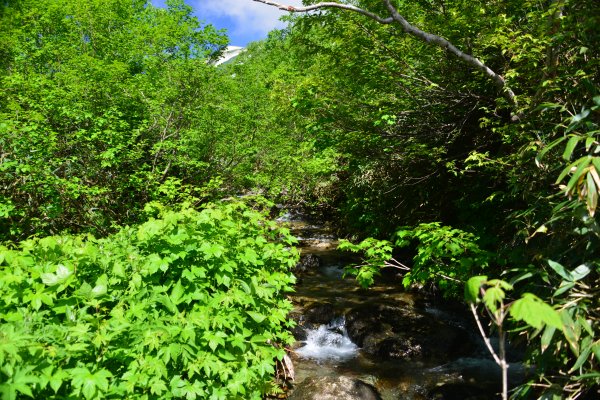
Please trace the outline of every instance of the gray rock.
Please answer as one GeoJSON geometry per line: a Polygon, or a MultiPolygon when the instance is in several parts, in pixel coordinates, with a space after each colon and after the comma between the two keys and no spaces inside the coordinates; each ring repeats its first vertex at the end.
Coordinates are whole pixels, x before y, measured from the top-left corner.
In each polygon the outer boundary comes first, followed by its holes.
{"type": "Polygon", "coordinates": [[[304,312],[304,319],[307,323],[316,324],[327,324],[337,317],[335,308],[333,304],[329,303],[318,303],[308,306],[304,312]]]}
{"type": "Polygon", "coordinates": [[[360,380],[344,376],[337,377],[320,377],[308,378],[298,385],[288,400],[381,400],[380,396],[374,387],[360,380]]]}
{"type": "Polygon", "coordinates": [[[299,263],[295,266],[294,273],[305,273],[313,271],[319,268],[321,264],[321,261],[318,255],[312,254],[307,254],[300,257],[299,263]]]}
{"type": "Polygon", "coordinates": [[[383,360],[430,360],[438,362],[445,362],[458,357],[470,354],[475,346],[468,339],[468,334],[461,328],[450,325],[418,310],[401,305],[397,306],[367,304],[353,309],[346,314],[346,326],[348,334],[351,340],[362,348],[364,352],[383,360]]]}

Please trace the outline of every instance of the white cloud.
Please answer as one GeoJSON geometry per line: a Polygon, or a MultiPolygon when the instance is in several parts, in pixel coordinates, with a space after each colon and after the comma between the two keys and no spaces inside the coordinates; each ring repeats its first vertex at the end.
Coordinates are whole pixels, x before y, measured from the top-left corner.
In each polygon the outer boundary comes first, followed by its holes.
{"type": "MultiPolygon", "coordinates": [[[[197,14],[201,15],[205,20],[209,21],[213,18],[221,18],[226,17],[231,18],[234,22],[234,26],[230,27],[230,32],[231,36],[253,37],[259,36],[264,38],[268,32],[276,28],[281,28],[286,25],[278,19],[288,13],[278,9],[275,7],[263,4],[250,0],[192,0],[188,2],[195,8],[197,14]]],[[[281,0],[287,5],[298,6],[302,6],[302,0],[281,0]]]]}

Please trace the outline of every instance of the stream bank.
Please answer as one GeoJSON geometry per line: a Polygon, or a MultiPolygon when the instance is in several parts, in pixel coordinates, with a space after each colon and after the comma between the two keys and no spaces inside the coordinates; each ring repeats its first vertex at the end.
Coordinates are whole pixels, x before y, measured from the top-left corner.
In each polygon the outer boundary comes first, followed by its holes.
{"type": "MultiPolygon", "coordinates": [[[[500,370],[489,355],[469,316],[420,294],[405,291],[399,283],[392,280],[377,282],[368,289],[362,289],[353,278],[343,278],[343,268],[358,260],[349,253],[337,251],[338,240],[326,224],[312,222],[303,215],[286,214],[279,220],[288,225],[299,241],[302,256],[295,272],[298,278],[296,291],[290,296],[295,308],[291,316],[297,323],[294,333],[296,340],[291,356],[295,367],[296,375],[289,400],[323,400],[332,399],[365,400],[375,399],[390,400],[496,400],[501,387],[500,370]]],[[[510,369],[510,382],[515,385],[524,378],[524,368],[516,362],[510,369]]]]}

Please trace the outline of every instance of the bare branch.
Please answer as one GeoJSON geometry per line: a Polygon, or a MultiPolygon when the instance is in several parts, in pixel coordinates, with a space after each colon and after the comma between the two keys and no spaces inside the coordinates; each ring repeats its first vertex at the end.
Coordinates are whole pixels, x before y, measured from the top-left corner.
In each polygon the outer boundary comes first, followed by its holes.
{"type": "Polygon", "coordinates": [[[322,2],[303,7],[296,7],[267,0],[253,0],[253,1],[277,7],[281,10],[293,12],[306,12],[324,8],[337,8],[355,12],[366,16],[382,24],[389,24],[395,22],[392,17],[385,18],[381,17],[376,14],[352,5],[344,4],[333,2],[322,2]]]}
{"type": "Polygon", "coordinates": [[[500,358],[496,353],[493,348],[490,340],[487,336],[479,318],[475,305],[472,302],[470,305],[470,309],[473,315],[477,325],[480,333],[488,350],[492,356],[495,362],[500,366],[503,364],[500,358]]]}
{"type": "Polygon", "coordinates": [[[391,17],[384,17],[352,5],[338,3],[336,2],[322,2],[307,6],[301,7],[296,7],[268,0],[253,0],[253,1],[273,6],[285,11],[296,12],[306,12],[319,9],[332,8],[336,8],[350,11],[358,13],[368,17],[382,24],[390,24],[395,22],[399,24],[404,32],[426,43],[435,45],[442,48],[455,56],[468,65],[482,72],[494,82],[515,109],[518,105],[515,93],[507,86],[504,78],[490,68],[477,58],[460,50],[448,40],[442,37],[424,31],[410,24],[398,11],[392,4],[390,0],[382,0],[386,7],[390,13],[391,17]]]}

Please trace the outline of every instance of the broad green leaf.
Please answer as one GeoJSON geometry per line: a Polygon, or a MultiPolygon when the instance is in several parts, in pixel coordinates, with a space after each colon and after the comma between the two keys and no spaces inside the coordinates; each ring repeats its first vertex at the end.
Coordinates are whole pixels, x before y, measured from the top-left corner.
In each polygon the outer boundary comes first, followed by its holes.
{"type": "Polygon", "coordinates": [[[185,292],[185,290],[179,279],[175,285],[172,290],[170,296],[171,301],[176,305],[180,304],[183,300],[183,297],[182,297],[185,292]]]}
{"type": "Polygon", "coordinates": [[[516,321],[523,321],[532,327],[539,329],[545,324],[561,329],[563,326],[559,314],[549,305],[545,303],[536,296],[530,293],[524,293],[522,297],[514,302],[509,309],[510,314],[516,321]]]}
{"type": "Polygon", "coordinates": [[[513,285],[512,285],[509,283],[500,279],[492,279],[487,282],[487,285],[492,286],[497,286],[504,290],[513,290],[513,285]]]}
{"type": "Polygon", "coordinates": [[[64,264],[58,264],[57,268],[55,273],[45,273],[41,274],[41,276],[43,283],[49,286],[53,286],[64,283],[74,272],[68,269],[64,264]]]}
{"type": "Polygon", "coordinates": [[[266,316],[260,313],[253,311],[247,311],[247,314],[251,316],[251,317],[255,322],[260,323],[264,321],[266,317],[266,316]]]}
{"type": "Polygon", "coordinates": [[[572,192],[577,186],[578,188],[580,183],[583,179],[585,174],[591,160],[591,155],[584,158],[586,159],[582,159],[577,168],[572,174],[572,176],[568,182],[566,186],[565,192],[568,194],[572,192]]]}
{"type": "Polygon", "coordinates": [[[52,376],[50,380],[49,379],[49,384],[56,394],[57,393],[65,380],[68,378],[68,374],[65,370],[61,369],[58,369],[52,376]]]}
{"type": "Polygon", "coordinates": [[[596,360],[600,360],[600,340],[592,344],[592,351],[593,351],[596,358],[596,360]]]}
{"type": "Polygon", "coordinates": [[[487,276],[476,276],[471,278],[470,278],[465,286],[465,291],[464,295],[467,302],[472,303],[476,303],[479,301],[480,291],[481,286],[487,281],[487,276]]]}
{"type": "Polygon", "coordinates": [[[485,291],[483,298],[484,303],[489,310],[494,314],[502,305],[503,301],[505,297],[505,292],[501,288],[497,287],[488,287],[485,291]]]}
{"type": "Polygon", "coordinates": [[[579,122],[588,117],[590,113],[590,110],[588,109],[582,109],[582,111],[578,114],[572,117],[571,123],[574,124],[579,122]]]}
{"type": "Polygon", "coordinates": [[[598,190],[595,184],[592,174],[590,169],[587,174],[586,179],[586,188],[587,192],[586,203],[590,216],[593,217],[595,213],[597,207],[598,199],[598,190]]]}
{"type": "Polygon", "coordinates": [[[562,281],[558,289],[553,293],[553,297],[557,297],[575,287],[576,283],[574,282],[568,282],[562,281]]]}
{"type": "Polygon", "coordinates": [[[555,184],[559,184],[568,174],[572,172],[575,167],[575,171],[579,171],[579,176],[583,170],[588,164],[587,160],[588,162],[590,158],[591,157],[585,156],[578,159],[564,168],[557,179],[556,178],[555,184]]]}
{"type": "Polygon", "coordinates": [[[588,151],[589,151],[592,145],[596,142],[594,138],[592,137],[587,137],[585,143],[585,150],[588,151]]]}
{"type": "Polygon", "coordinates": [[[36,368],[30,365],[26,365],[22,367],[17,367],[12,377],[12,381],[11,386],[17,391],[29,397],[34,397],[32,390],[32,386],[40,382],[40,378],[31,372],[36,368]]]}
{"type": "Polygon", "coordinates": [[[580,347],[579,343],[580,335],[580,330],[571,316],[568,309],[564,309],[560,311],[560,316],[562,320],[563,324],[562,328],[564,335],[568,342],[573,353],[578,357],[580,353],[580,347]]]}
{"type": "Polygon", "coordinates": [[[161,379],[157,377],[156,377],[150,381],[150,391],[152,394],[160,396],[161,395],[168,390],[165,382],[161,379]]]}
{"type": "Polygon", "coordinates": [[[95,286],[91,291],[91,296],[94,298],[100,297],[106,294],[108,289],[108,277],[106,274],[102,274],[96,281],[95,286]]]}

